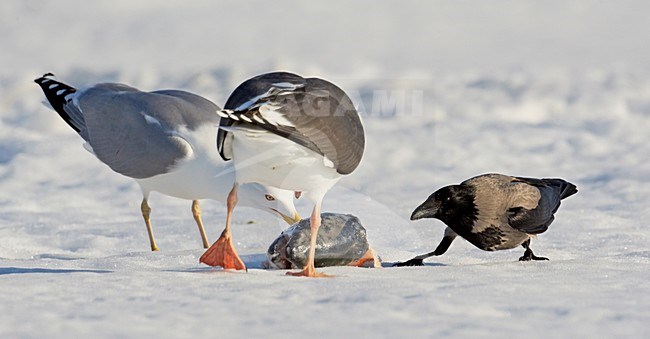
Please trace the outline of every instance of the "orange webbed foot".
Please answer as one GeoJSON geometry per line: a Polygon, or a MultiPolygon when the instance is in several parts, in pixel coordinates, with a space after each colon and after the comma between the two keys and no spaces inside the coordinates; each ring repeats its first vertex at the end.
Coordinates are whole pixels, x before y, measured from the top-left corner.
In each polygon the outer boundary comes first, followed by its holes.
{"type": "Polygon", "coordinates": [[[287,272],[286,275],[300,277],[324,278],[327,278],[334,277],[333,275],[329,275],[321,272],[317,272],[314,267],[306,266],[302,271],[296,272],[287,272]]]}
{"type": "Polygon", "coordinates": [[[369,248],[367,252],[365,253],[363,257],[358,260],[352,262],[348,265],[351,266],[362,267],[366,265],[366,263],[371,262],[372,262],[372,267],[375,268],[381,268],[381,262],[375,252],[372,248],[369,248]]]}
{"type": "Polygon", "coordinates": [[[213,267],[218,266],[227,269],[245,270],[246,268],[244,263],[235,251],[231,238],[222,234],[220,238],[200,257],[200,262],[213,267]]]}

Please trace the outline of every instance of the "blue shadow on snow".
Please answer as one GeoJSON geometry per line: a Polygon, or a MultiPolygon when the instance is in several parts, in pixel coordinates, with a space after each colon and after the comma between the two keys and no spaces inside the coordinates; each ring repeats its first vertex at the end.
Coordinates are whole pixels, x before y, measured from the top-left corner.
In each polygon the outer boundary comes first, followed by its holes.
{"type": "Polygon", "coordinates": [[[0,276],[4,275],[15,274],[58,274],[81,273],[112,273],[112,271],[104,270],[95,270],[73,269],[57,269],[35,268],[6,267],[2,267],[0,270],[0,276]]]}

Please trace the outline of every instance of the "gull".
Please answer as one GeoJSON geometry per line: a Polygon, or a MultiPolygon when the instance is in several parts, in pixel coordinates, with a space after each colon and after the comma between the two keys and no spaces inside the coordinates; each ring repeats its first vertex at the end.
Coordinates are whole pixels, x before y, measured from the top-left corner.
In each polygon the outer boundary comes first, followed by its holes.
{"type": "Polygon", "coordinates": [[[306,78],[287,72],[274,72],[260,75],[246,81],[234,90],[220,114],[222,118],[216,144],[222,159],[234,161],[236,180],[228,196],[226,225],[221,237],[205,252],[200,261],[208,265],[226,268],[245,269],[244,265],[233,247],[230,226],[233,210],[238,202],[241,184],[255,182],[296,192],[296,196],[302,195],[314,204],[310,219],[310,247],[306,265],[302,271],[288,274],[313,277],[326,275],[315,270],[314,261],[316,238],[321,221],[321,206],[324,195],[345,175],[352,173],[360,163],[365,145],[364,129],[358,113],[349,97],[340,88],[328,81],[317,78],[306,78]]]}
{"type": "MultiPolygon", "coordinates": [[[[148,203],[150,193],[154,191],[170,196],[193,201],[191,209],[205,249],[209,244],[202,222],[199,199],[211,199],[223,201],[225,195],[232,187],[235,177],[232,166],[218,157],[215,141],[220,118],[216,112],[221,108],[201,96],[178,90],[164,90],[145,92],[123,84],[115,83],[99,83],[85,89],[77,89],[53,79],[53,74],[48,73],[34,80],[41,87],[50,105],[72,129],[76,131],[85,141],[84,147],[115,172],[134,179],[142,190],[141,212],[145,222],[152,251],[158,251],[150,220],[151,208],[148,203]]],[[[294,192],[253,183],[241,187],[241,201],[243,205],[258,208],[280,217],[290,224],[300,219],[293,204],[294,192]]]]}

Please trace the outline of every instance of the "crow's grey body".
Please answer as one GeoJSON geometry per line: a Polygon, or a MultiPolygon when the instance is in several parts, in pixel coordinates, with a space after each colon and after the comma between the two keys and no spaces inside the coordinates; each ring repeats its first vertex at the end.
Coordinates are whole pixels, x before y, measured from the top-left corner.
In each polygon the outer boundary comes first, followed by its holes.
{"type": "Polygon", "coordinates": [[[451,226],[452,230],[460,234],[479,248],[489,251],[508,249],[519,246],[533,235],[545,232],[554,219],[554,215],[560,204],[560,200],[567,196],[562,194],[572,185],[560,179],[538,179],[514,177],[497,174],[487,174],[468,179],[460,184],[473,188],[475,196],[474,202],[478,211],[477,220],[470,229],[465,229],[460,225],[451,226]]]}

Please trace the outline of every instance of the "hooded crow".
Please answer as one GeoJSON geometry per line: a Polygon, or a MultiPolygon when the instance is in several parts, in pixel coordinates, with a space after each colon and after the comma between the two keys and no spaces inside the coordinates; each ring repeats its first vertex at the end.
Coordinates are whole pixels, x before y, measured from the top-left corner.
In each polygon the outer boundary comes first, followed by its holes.
{"type": "Polygon", "coordinates": [[[452,185],[441,188],[428,197],[426,201],[416,208],[411,216],[411,220],[426,218],[436,218],[447,224],[442,241],[433,252],[417,256],[405,262],[398,262],[393,266],[421,266],[426,258],[444,254],[455,238],[459,235],[480,249],[488,251],[511,249],[521,245],[526,249],[519,261],[539,260],[548,260],[548,258],[535,256],[529,246],[531,237],[546,231],[554,219],[554,213],[558,210],[561,200],[578,192],[576,186],[562,179],[540,179],[508,176],[499,174],[484,174],[467,180],[458,185],[452,185]]]}

